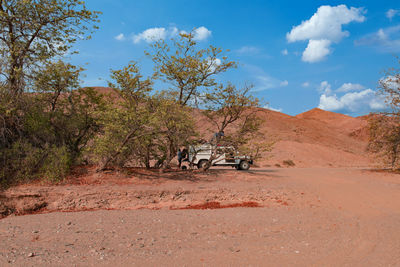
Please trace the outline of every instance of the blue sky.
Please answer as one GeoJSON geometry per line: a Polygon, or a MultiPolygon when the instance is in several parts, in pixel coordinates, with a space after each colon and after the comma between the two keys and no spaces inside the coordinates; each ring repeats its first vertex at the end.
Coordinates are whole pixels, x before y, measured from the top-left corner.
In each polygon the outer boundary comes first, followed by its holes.
{"type": "Polygon", "coordinates": [[[255,85],[254,94],[268,103],[269,107],[291,115],[295,115],[316,107],[355,116],[361,115],[384,108],[383,100],[375,95],[379,81],[383,76],[386,69],[399,66],[395,57],[400,54],[400,1],[272,1],[200,0],[196,1],[172,0],[167,1],[155,0],[138,1],[120,0],[86,0],[89,9],[102,11],[100,29],[95,32],[91,40],[79,42],[74,46],[80,53],[71,57],[71,61],[86,68],[84,86],[106,86],[109,78],[110,69],[118,69],[128,64],[132,60],[139,62],[145,75],[150,75],[152,68],[151,62],[143,53],[147,48],[151,38],[168,38],[178,31],[188,31],[198,28],[198,40],[201,45],[215,45],[230,50],[227,55],[231,59],[239,62],[239,68],[224,74],[223,79],[231,81],[238,86],[250,83],[255,85]]]}

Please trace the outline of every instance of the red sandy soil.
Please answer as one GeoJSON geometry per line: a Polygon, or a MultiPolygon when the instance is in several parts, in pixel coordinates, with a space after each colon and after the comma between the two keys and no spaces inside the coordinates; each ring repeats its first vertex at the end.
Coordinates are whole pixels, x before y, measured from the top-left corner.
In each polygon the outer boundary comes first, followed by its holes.
{"type": "MultiPolygon", "coordinates": [[[[301,266],[400,266],[400,174],[372,171],[370,156],[366,153],[367,139],[367,117],[356,118],[316,109],[294,116],[259,108],[258,115],[266,121],[262,128],[267,140],[277,141],[269,158],[255,163],[260,167],[245,171],[223,168],[213,168],[207,172],[170,170],[166,172],[136,168],[96,173],[94,167],[80,167],[67,179],[58,185],[39,183],[17,186],[0,193],[0,260],[0,266],[72,266],[132,266],[241,266],[245,265],[280,266],[294,265],[301,266]],[[288,167],[282,162],[292,160],[295,167],[279,168],[274,166],[288,167]]],[[[204,131],[208,128],[206,120],[195,110],[194,115],[204,131]]],[[[109,92],[110,88],[96,88],[103,93],[109,92]]]]}
{"type": "Polygon", "coordinates": [[[261,162],[261,166],[265,166],[278,164],[284,167],[283,160],[292,160],[297,167],[363,167],[371,165],[370,155],[366,152],[367,142],[367,121],[362,118],[356,118],[336,113],[321,110],[317,108],[296,116],[292,116],[268,110],[264,111],[265,123],[263,129],[265,135],[277,141],[271,154],[273,156],[268,160],[261,162]]]}
{"type": "Polygon", "coordinates": [[[69,184],[20,186],[9,189],[2,194],[3,211],[7,208],[20,213],[35,211],[40,214],[21,216],[12,215],[0,220],[0,266],[111,266],[137,265],[142,266],[226,266],[260,265],[277,266],[400,266],[400,175],[355,168],[256,168],[246,172],[230,169],[212,169],[206,173],[175,172],[163,173],[133,170],[129,173],[95,174],[91,172],[74,178],[76,183],[69,184]]]}

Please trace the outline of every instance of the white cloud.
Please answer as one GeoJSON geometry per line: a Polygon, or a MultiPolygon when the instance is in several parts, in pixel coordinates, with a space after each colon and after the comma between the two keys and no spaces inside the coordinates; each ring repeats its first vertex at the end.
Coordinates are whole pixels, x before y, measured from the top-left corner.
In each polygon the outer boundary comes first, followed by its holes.
{"type": "Polygon", "coordinates": [[[274,108],[269,105],[265,105],[263,108],[278,112],[282,112],[283,109],[281,108],[274,108]]]}
{"type": "Polygon", "coordinates": [[[342,26],[353,21],[362,22],[366,19],[363,15],[364,11],[362,8],[357,8],[351,7],[349,10],[346,5],[333,6],[320,6],[315,14],[308,20],[303,22],[299,25],[292,28],[291,32],[287,34],[287,40],[290,42],[301,41],[313,39],[327,39],[336,42],[340,41],[344,37],[350,36],[348,31],[342,31],[342,26]]]}
{"type": "Polygon", "coordinates": [[[331,41],[324,39],[320,40],[310,40],[307,47],[303,53],[302,57],[302,61],[312,63],[322,61],[327,55],[331,53],[330,49],[331,41]]]}
{"type": "Polygon", "coordinates": [[[324,94],[326,95],[330,95],[332,93],[331,86],[327,81],[322,81],[318,89],[319,92],[324,94]]]}
{"type": "Polygon", "coordinates": [[[310,86],[310,83],[308,82],[304,82],[304,84],[303,82],[301,86],[305,88],[310,86]]]}
{"type": "Polygon", "coordinates": [[[205,40],[211,36],[212,32],[205,27],[203,26],[200,27],[195,29],[193,33],[194,37],[193,39],[197,41],[200,41],[205,40]]]}
{"type": "Polygon", "coordinates": [[[142,42],[140,41],[144,41],[148,43],[154,42],[163,39],[165,39],[167,35],[167,32],[165,28],[161,27],[162,28],[150,28],[146,30],[141,33],[137,34],[133,36],[133,42],[136,44],[142,42]]]}
{"type": "Polygon", "coordinates": [[[325,5],[327,6],[320,6],[317,11],[309,20],[303,21],[300,25],[293,27],[291,31],[286,36],[289,43],[300,41],[308,41],[308,45],[302,56],[303,61],[313,63],[323,60],[327,55],[331,53],[330,47],[331,43],[336,43],[340,42],[342,38],[349,36],[349,31],[342,31],[342,26],[354,21],[357,22],[362,22],[366,19],[363,15],[365,12],[363,8],[356,8],[352,7],[348,9],[346,5],[331,6],[325,5]]]}
{"type": "Polygon", "coordinates": [[[359,84],[348,83],[344,83],[343,85],[336,90],[336,92],[347,92],[356,91],[360,91],[364,89],[365,89],[365,87],[359,84]]]}
{"type": "Polygon", "coordinates": [[[289,82],[287,80],[283,80],[285,81],[280,82],[280,86],[283,87],[284,87],[288,86],[289,82]]]}
{"type": "MultiPolygon", "coordinates": [[[[168,29],[161,27],[156,27],[147,29],[142,32],[138,34],[133,35],[132,39],[135,44],[137,44],[143,41],[150,43],[160,40],[164,40],[168,37],[174,37],[181,33],[185,34],[189,32],[183,30],[179,30],[177,27],[173,26],[168,29]]],[[[196,28],[193,32],[193,39],[197,41],[201,41],[205,40],[211,36],[211,31],[203,26],[196,28]]],[[[123,34],[121,34],[114,38],[118,40],[124,40],[125,38],[123,34]]]]}
{"type": "Polygon", "coordinates": [[[121,33],[113,38],[117,39],[115,40],[121,41],[125,40],[125,37],[123,33],[121,33]]]}
{"type": "Polygon", "coordinates": [[[318,88],[321,93],[319,106],[318,107],[324,110],[333,111],[338,111],[354,113],[366,113],[372,111],[383,110],[386,106],[384,99],[376,94],[376,92],[370,89],[364,89],[363,85],[357,84],[345,83],[338,89],[334,92],[345,92],[345,94],[341,96],[333,93],[331,86],[327,81],[321,83],[320,88],[318,88]]]}
{"type": "Polygon", "coordinates": [[[359,92],[351,92],[339,97],[335,94],[330,96],[328,95],[322,94],[320,98],[320,103],[318,107],[322,109],[331,111],[335,111],[342,110],[340,111],[361,112],[368,112],[372,110],[376,110],[383,109],[385,106],[384,100],[377,97],[375,92],[371,89],[367,89],[359,92]]]}
{"type": "Polygon", "coordinates": [[[281,51],[282,55],[286,55],[285,56],[289,54],[288,50],[286,49],[285,49],[281,51]]]}
{"type": "Polygon", "coordinates": [[[354,42],[357,45],[368,45],[377,47],[380,50],[384,52],[400,52],[400,25],[390,27],[383,29],[379,29],[376,33],[369,34],[360,39],[354,42]]]}
{"type": "Polygon", "coordinates": [[[400,10],[390,9],[386,12],[386,17],[390,20],[397,15],[399,15],[400,10]]]}

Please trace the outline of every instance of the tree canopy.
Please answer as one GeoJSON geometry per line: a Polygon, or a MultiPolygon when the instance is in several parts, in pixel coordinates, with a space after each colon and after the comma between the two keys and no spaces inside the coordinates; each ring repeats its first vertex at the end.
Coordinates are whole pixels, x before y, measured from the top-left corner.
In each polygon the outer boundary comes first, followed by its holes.
{"type": "Polygon", "coordinates": [[[18,94],[22,93],[32,70],[39,68],[42,64],[55,57],[64,55],[78,39],[85,39],[90,38],[91,31],[97,28],[98,16],[100,12],[87,10],[84,1],[74,0],[0,0],[0,53],[2,57],[1,70],[4,80],[10,87],[10,91],[14,94],[18,94]]]}

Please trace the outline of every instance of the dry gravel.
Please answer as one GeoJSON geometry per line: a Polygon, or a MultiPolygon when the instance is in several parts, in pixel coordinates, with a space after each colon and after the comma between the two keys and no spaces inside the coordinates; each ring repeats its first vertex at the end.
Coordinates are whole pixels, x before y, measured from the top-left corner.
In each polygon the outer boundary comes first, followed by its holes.
{"type": "Polygon", "coordinates": [[[109,266],[113,265],[132,266],[283,266],[287,265],[306,266],[400,266],[400,175],[347,168],[309,168],[305,169],[256,169],[250,172],[240,172],[228,170],[215,170],[206,175],[199,174],[195,180],[175,179],[139,180],[128,178],[131,183],[117,184],[41,186],[28,186],[13,188],[3,193],[2,204],[15,212],[24,210],[24,204],[45,213],[22,216],[12,215],[0,220],[0,266],[109,266]],[[225,204],[252,201],[260,204],[261,208],[232,208],[205,210],[170,210],[213,201],[225,204]],[[81,210],[86,208],[94,209],[94,211],[60,212],[70,210],[81,210]],[[38,202],[46,203],[43,207],[33,205],[38,202]]]}

